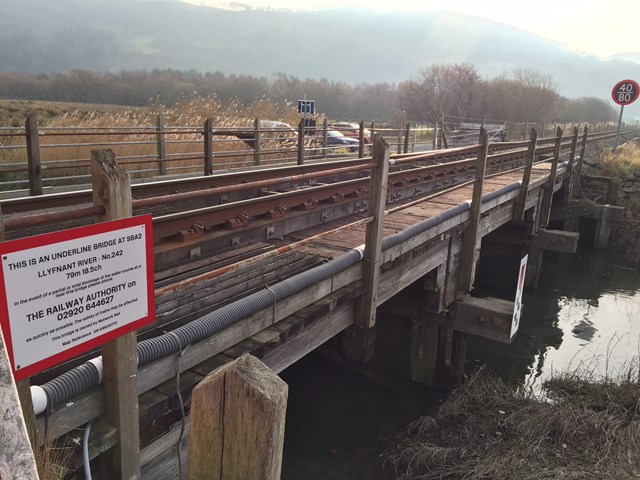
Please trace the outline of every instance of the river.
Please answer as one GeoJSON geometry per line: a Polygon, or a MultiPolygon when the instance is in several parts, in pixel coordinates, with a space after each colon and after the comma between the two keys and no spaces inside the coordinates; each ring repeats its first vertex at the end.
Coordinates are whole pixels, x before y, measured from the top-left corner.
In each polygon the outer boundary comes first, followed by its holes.
{"type": "MultiPolygon", "coordinates": [[[[538,387],[550,374],[570,370],[598,376],[612,376],[631,367],[630,362],[636,363],[640,350],[640,272],[631,266],[618,253],[581,248],[573,255],[546,253],[538,289],[525,290],[523,298],[524,310],[520,330],[511,345],[497,347],[493,342],[472,338],[469,343],[467,363],[488,365],[506,379],[538,387]]],[[[492,293],[504,296],[504,290],[492,293]]]]}
{"type": "MultiPolygon", "coordinates": [[[[287,480],[380,480],[394,477],[391,471],[382,472],[380,467],[385,440],[411,421],[434,410],[443,399],[440,394],[410,382],[408,376],[409,361],[408,356],[409,324],[396,318],[379,318],[376,357],[370,366],[382,381],[376,381],[350,370],[318,353],[311,354],[281,374],[290,387],[288,404],[282,479],[287,480]]],[[[578,368],[590,373],[610,375],[627,368],[631,359],[636,359],[640,351],[640,272],[615,253],[581,248],[575,255],[545,253],[539,289],[525,291],[523,316],[519,333],[509,346],[474,337],[469,340],[466,371],[486,365],[507,380],[537,388],[552,372],[578,368]]],[[[513,299],[514,289],[484,284],[479,278],[477,293],[513,299]]]]}

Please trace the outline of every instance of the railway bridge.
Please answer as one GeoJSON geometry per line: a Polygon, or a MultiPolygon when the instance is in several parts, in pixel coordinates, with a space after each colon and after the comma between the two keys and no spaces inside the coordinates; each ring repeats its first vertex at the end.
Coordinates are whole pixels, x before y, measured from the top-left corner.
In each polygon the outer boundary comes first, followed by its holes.
{"type": "MultiPolygon", "coordinates": [[[[88,457],[101,458],[133,441],[135,469],[145,478],[176,478],[180,463],[173,449],[178,443],[186,456],[189,433],[188,408],[192,389],[213,370],[249,352],[277,373],[328,341],[343,357],[363,365],[375,355],[377,311],[386,311],[412,320],[411,375],[415,382],[442,387],[460,381],[467,335],[477,335],[508,343],[517,333],[518,314],[512,301],[471,296],[478,261],[493,262],[493,252],[505,247],[528,256],[525,284],[535,287],[544,250],[574,252],[577,244],[576,218],[582,215],[597,219],[596,244],[606,244],[612,222],[621,215],[622,207],[582,203],[578,187],[585,151],[591,142],[608,140],[614,134],[573,131],[565,136],[559,127],[552,137],[538,139],[534,129],[528,141],[491,143],[484,129],[475,145],[417,154],[391,154],[387,144],[376,136],[371,157],[320,162],[134,185],[126,199],[135,215],[150,213],[153,217],[155,320],[134,335],[129,352],[134,352],[132,392],[140,427],[128,425],[105,407],[109,394],[94,359],[100,351],[89,352],[19,383],[27,419],[33,416],[30,396],[44,390],[46,405],[34,407],[37,443],[72,437],[89,422],[94,422],[88,440],[88,457]]],[[[90,223],[104,218],[109,208],[89,190],[4,200],[0,203],[2,235],[9,240],[90,223]]],[[[94,151],[93,162],[117,171],[117,161],[111,151],[94,151]]],[[[68,462],[72,468],[80,468],[81,451],[68,462]]],[[[513,264],[514,284],[521,265],[513,264]]],[[[128,453],[119,452],[119,460],[125,464],[128,453]]]]}

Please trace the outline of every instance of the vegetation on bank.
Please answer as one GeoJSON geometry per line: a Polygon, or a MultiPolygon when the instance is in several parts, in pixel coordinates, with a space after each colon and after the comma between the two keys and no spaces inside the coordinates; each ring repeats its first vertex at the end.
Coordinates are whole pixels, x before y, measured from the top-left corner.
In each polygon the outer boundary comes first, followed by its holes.
{"type": "Polygon", "coordinates": [[[638,366],[636,361],[626,375],[619,378],[596,378],[575,373],[562,374],[545,382],[541,394],[510,386],[482,369],[453,392],[434,416],[420,418],[394,440],[394,447],[387,453],[386,464],[394,467],[400,480],[453,480],[470,479],[489,480],[598,479],[622,480],[640,477],[640,386],[638,382],[638,366]]]}
{"type": "Polygon", "coordinates": [[[614,240],[624,251],[627,258],[635,264],[640,264],[640,144],[633,142],[627,142],[614,150],[604,149],[599,155],[595,168],[597,174],[613,178],[619,186],[617,204],[625,206],[625,219],[617,225],[614,232],[614,240]]]}

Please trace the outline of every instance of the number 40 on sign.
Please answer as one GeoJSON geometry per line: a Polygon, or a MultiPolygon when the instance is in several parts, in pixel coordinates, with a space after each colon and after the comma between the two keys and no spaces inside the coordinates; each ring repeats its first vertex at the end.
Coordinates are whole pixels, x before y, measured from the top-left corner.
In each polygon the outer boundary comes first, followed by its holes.
{"type": "Polygon", "coordinates": [[[638,83],[633,80],[627,80],[629,79],[618,82],[613,88],[612,91],[612,97],[615,103],[622,106],[628,105],[634,102],[638,97],[640,90],[638,83]]]}

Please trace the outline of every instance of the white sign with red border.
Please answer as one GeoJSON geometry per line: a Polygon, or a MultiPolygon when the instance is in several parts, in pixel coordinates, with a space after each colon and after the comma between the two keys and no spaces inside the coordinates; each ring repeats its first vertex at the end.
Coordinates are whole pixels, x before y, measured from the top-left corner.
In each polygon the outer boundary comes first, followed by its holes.
{"type": "Polygon", "coordinates": [[[0,243],[2,266],[0,273],[0,320],[15,378],[20,380],[71,358],[151,322],[154,318],[152,222],[150,214],[0,243]]]}
{"type": "Polygon", "coordinates": [[[514,306],[514,310],[510,333],[510,338],[513,338],[519,328],[522,311],[522,300],[528,257],[526,254],[521,260],[519,269],[519,273],[514,306]]]}

